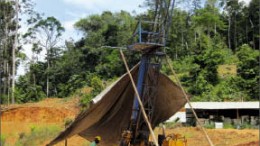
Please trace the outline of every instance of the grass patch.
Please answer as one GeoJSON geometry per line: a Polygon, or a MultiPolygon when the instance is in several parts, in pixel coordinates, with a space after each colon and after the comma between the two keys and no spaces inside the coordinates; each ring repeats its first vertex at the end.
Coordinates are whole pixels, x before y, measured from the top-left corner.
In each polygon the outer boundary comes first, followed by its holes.
{"type": "Polygon", "coordinates": [[[6,138],[6,136],[1,134],[0,137],[1,146],[5,146],[6,138]]]}
{"type": "Polygon", "coordinates": [[[87,141],[83,143],[83,146],[88,146],[92,143],[88,141],[87,141]]]}
{"type": "Polygon", "coordinates": [[[56,136],[61,130],[61,128],[55,125],[50,125],[46,126],[42,126],[38,127],[36,126],[32,126],[31,129],[30,133],[21,133],[19,134],[19,138],[17,142],[16,141],[16,146],[28,146],[41,145],[48,140],[56,136]]]}
{"type": "Polygon", "coordinates": [[[182,135],[186,138],[190,138],[194,137],[192,133],[188,132],[186,133],[185,133],[182,135]]]}
{"type": "Polygon", "coordinates": [[[215,128],[215,124],[213,123],[206,123],[208,124],[204,124],[204,127],[207,129],[214,129],[215,128]]]}
{"type": "Polygon", "coordinates": [[[173,129],[177,123],[175,122],[166,122],[165,125],[166,129],[173,129]]]}
{"type": "Polygon", "coordinates": [[[235,128],[234,125],[233,125],[230,123],[224,123],[223,128],[226,129],[234,129],[235,128]]]}
{"type": "Polygon", "coordinates": [[[218,75],[223,78],[223,77],[230,76],[236,76],[237,74],[237,66],[235,65],[230,65],[227,64],[223,65],[219,65],[217,69],[218,75]]]}

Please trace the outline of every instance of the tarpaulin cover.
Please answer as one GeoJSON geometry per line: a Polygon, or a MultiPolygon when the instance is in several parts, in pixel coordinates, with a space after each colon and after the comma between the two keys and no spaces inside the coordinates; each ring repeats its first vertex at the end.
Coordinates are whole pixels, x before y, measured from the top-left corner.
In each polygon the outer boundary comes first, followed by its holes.
{"type": "MultiPolygon", "coordinates": [[[[90,108],[84,112],[78,115],[74,122],[64,131],[59,134],[49,145],[53,145],[65,139],[77,134],[86,139],[92,141],[95,136],[101,136],[102,140],[100,144],[102,146],[109,146],[118,145],[123,130],[126,130],[130,121],[134,96],[134,91],[128,74],[124,74],[123,76],[105,90],[93,100],[94,104],[90,108]]],[[[185,105],[186,101],[182,92],[181,89],[166,76],[160,73],[159,78],[159,82],[157,90],[157,94],[155,98],[154,107],[154,113],[152,119],[151,124],[153,128],[173,115],[181,108],[185,105]]],[[[138,65],[132,69],[131,74],[136,82],[138,71],[138,65]]]]}

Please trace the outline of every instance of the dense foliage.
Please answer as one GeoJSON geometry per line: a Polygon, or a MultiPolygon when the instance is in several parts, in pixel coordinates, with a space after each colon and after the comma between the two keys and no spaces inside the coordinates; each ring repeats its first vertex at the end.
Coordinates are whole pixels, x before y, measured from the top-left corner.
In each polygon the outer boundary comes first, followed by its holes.
{"type": "Polygon", "coordinates": [[[10,76],[12,73],[13,69],[13,65],[12,54],[15,34],[14,34],[16,26],[15,15],[15,5],[12,3],[8,1],[0,1],[0,51],[0,86],[0,94],[3,93],[2,95],[4,96],[3,100],[7,101],[10,97],[9,98],[11,87],[10,89],[12,80],[10,76]],[[3,81],[2,78],[6,78],[3,81]]]}
{"type": "MultiPolygon", "coordinates": [[[[192,7],[185,11],[177,7],[174,11],[168,39],[166,52],[173,61],[172,64],[183,84],[188,92],[193,95],[192,101],[228,101],[257,100],[259,93],[259,12],[259,1],[253,0],[247,5],[237,1],[231,0],[208,0],[203,7],[202,1],[198,0],[191,1],[192,7]]],[[[45,33],[34,29],[42,28],[54,31],[53,34],[57,34],[57,38],[61,36],[63,28],[58,21],[54,17],[38,18],[31,22],[31,27],[23,39],[28,39],[34,44],[32,49],[36,55],[43,49],[47,50],[45,61],[33,60],[29,65],[29,71],[24,75],[19,77],[16,83],[17,87],[16,93],[16,97],[20,102],[37,101],[48,96],[66,97],[72,94],[78,89],[87,86],[94,88],[89,95],[84,95],[82,100],[82,105],[86,107],[88,102],[95,96],[105,87],[108,80],[112,80],[122,75],[125,71],[118,49],[111,48],[107,46],[123,47],[127,45],[136,24],[136,19],[143,18],[148,18],[152,15],[153,11],[149,10],[145,13],[133,17],[130,13],[124,11],[113,13],[106,11],[99,15],[92,15],[81,19],[75,24],[75,28],[84,33],[83,39],[75,41],[66,41],[65,46],[62,48],[55,45],[39,47],[39,39],[35,33],[45,33]],[[55,22],[55,25],[48,25],[48,22],[55,22]]],[[[137,63],[140,55],[129,51],[125,51],[127,57],[128,63],[132,66],[137,63]]],[[[171,75],[167,66],[161,70],[168,75],[171,75]]],[[[147,0],[149,8],[153,8],[152,0],[147,0]]]]}

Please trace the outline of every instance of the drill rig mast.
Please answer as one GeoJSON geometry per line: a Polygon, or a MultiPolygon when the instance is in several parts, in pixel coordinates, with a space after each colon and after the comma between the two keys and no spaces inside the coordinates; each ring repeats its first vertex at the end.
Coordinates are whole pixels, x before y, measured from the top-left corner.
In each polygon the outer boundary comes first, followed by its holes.
{"type": "MultiPolygon", "coordinates": [[[[151,13],[154,13],[153,21],[138,20],[138,23],[127,48],[132,51],[136,51],[141,53],[142,55],[139,68],[137,84],[137,89],[142,101],[146,113],[151,124],[154,109],[153,105],[154,99],[157,94],[158,78],[161,66],[161,61],[164,53],[159,50],[166,46],[166,42],[169,31],[175,0],[148,0],[148,4],[150,1],[154,6],[154,11],[151,13]]],[[[150,132],[148,126],[145,121],[140,110],[140,106],[138,102],[137,95],[135,95],[132,111],[131,120],[129,124],[128,129],[123,132],[121,141],[119,146],[149,146],[149,138],[150,132]]]]}

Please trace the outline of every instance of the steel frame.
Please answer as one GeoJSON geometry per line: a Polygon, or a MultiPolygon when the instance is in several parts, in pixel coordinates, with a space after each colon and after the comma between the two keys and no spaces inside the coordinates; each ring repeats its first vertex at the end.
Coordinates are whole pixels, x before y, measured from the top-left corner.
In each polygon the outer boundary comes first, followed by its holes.
{"type": "MultiPolygon", "coordinates": [[[[148,117],[149,121],[152,121],[152,119],[154,111],[154,102],[156,95],[157,97],[157,93],[159,78],[159,73],[160,73],[162,57],[164,57],[164,54],[159,52],[151,52],[153,53],[143,54],[141,61],[141,63],[139,69],[139,73],[137,87],[138,91],[141,96],[141,99],[148,117]]],[[[146,146],[147,144],[148,146],[150,132],[149,131],[147,125],[144,120],[141,112],[139,109],[139,105],[137,99],[137,97],[135,97],[133,107],[132,115],[131,120],[132,120],[131,125],[129,130],[132,131],[132,137],[131,144],[136,145],[141,144],[139,143],[144,142],[146,146]]]]}

